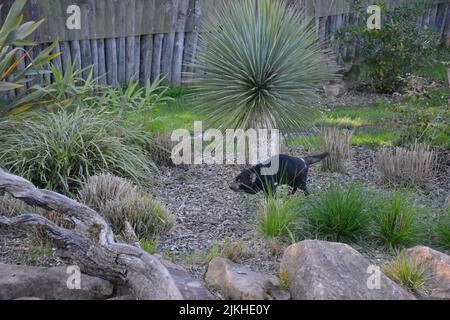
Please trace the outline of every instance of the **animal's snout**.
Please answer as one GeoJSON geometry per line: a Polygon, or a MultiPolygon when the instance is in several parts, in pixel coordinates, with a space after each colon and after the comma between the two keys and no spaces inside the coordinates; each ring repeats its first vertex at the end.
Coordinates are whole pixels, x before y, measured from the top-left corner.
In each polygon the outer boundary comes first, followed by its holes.
{"type": "Polygon", "coordinates": [[[240,190],[240,184],[235,182],[234,182],[229,185],[230,189],[234,191],[235,192],[241,191],[240,190]]]}

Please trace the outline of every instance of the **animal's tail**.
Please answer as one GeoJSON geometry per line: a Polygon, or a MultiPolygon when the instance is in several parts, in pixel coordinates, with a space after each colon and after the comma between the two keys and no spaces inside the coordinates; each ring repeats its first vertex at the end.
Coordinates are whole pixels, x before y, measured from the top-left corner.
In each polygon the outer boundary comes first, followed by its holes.
{"type": "Polygon", "coordinates": [[[308,165],[312,165],[322,161],[323,160],[329,156],[329,153],[327,152],[319,155],[313,156],[312,156],[304,158],[306,162],[308,165]]]}

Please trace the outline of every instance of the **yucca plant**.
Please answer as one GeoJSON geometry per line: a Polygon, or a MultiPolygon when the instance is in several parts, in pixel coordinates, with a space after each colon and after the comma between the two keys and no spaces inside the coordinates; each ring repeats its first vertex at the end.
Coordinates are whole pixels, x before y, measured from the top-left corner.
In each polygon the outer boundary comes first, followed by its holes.
{"type": "Polygon", "coordinates": [[[45,73],[44,66],[60,53],[51,54],[57,44],[57,40],[47,48],[39,53],[33,60],[22,69],[18,67],[30,53],[31,49],[26,51],[22,48],[25,46],[35,46],[34,42],[27,40],[27,37],[33,33],[43,22],[43,20],[37,22],[31,21],[23,23],[24,16],[22,12],[27,0],[18,0],[14,1],[6,18],[0,29],[0,117],[13,113],[19,113],[43,102],[44,92],[40,91],[36,86],[26,90],[13,101],[9,101],[8,96],[11,90],[21,89],[25,87],[27,83],[31,81],[37,76],[45,73]]]}
{"type": "Polygon", "coordinates": [[[220,8],[204,22],[204,29],[208,31],[201,34],[201,42],[199,54],[194,67],[199,71],[193,77],[194,88],[192,94],[199,102],[199,109],[210,114],[209,125],[221,128],[275,128],[286,131],[304,128],[310,121],[314,113],[310,107],[317,98],[317,92],[327,80],[333,79],[335,67],[330,52],[323,49],[317,38],[311,20],[296,8],[281,0],[245,0],[227,2],[226,6],[220,8]]]}

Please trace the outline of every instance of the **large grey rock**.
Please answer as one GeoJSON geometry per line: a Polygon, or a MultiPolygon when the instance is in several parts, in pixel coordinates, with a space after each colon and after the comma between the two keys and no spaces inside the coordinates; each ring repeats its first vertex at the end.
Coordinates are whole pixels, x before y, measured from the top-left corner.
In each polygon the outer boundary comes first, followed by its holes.
{"type": "Polygon", "coordinates": [[[416,299],[413,295],[391,280],[378,270],[374,273],[368,260],[348,245],[321,241],[304,241],[286,248],[281,264],[281,272],[287,272],[289,276],[291,297],[296,300],[408,300],[416,299]],[[372,281],[378,276],[380,287],[376,286],[377,282],[372,281]]]}
{"type": "Polygon", "coordinates": [[[331,98],[336,98],[341,96],[347,92],[347,89],[345,83],[341,82],[339,83],[330,84],[323,87],[324,91],[326,97],[331,98]]]}
{"type": "Polygon", "coordinates": [[[411,258],[426,264],[428,276],[427,277],[427,288],[428,295],[423,296],[432,299],[441,299],[450,300],[450,256],[427,247],[423,246],[419,246],[408,250],[407,255],[411,258]]]}
{"type": "Polygon", "coordinates": [[[227,259],[217,257],[210,262],[206,276],[206,282],[211,286],[219,289],[225,298],[235,300],[264,300],[268,299],[277,300],[288,300],[291,295],[281,289],[279,281],[276,277],[270,276],[255,272],[246,267],[238,265],[227,259]]]}
{"type": "Polygon", "coordinates": [[[104,299],[110,297],[113,292],[113,285],[107,281],[97,278],[81,274],[80,290],[74,289],[72,290],[68,288],[67,283],[70,274],[66,273],[67,267],[62,267],[48,268],[0,264],[0,300],[25,299],[22,297],[32,297],[33,299],[54,300],[91,300],[104,299]]]}

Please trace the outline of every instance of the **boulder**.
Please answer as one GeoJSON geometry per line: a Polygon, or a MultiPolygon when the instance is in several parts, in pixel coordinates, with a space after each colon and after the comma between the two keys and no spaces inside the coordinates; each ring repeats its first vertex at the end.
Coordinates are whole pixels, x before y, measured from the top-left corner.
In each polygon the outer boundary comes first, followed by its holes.
{"type": "Polygon", "coordinates": [[[0,300],[27,299],[60,300],[90,300],[105,299],[109,297],[113,294],[113,285],[107,281],[97,278],[82,274],[80,278],[80,289],[69,289],[67,285],[67,281],[71,274],[67,274],[67,267],[58,267],[50,268],[12,265],[0,264],[0,300]]]}
{"type": "Polygon", "coordinates": [[[180,291],[182,295],[184,300],[212,300],[216,298],[205,288],[204,283],[199,280],[195,279],[190,275],[186,272],[184,268],[169,261],[160,258],[161,263],[165,266],[171,275],[176,285],[180,291]]]}
{"type": "Polygon", "coordinates": [[[412,294],[388,278],[376,266],[372,266],[368,260],[355,250],[346,244],[320,241],[304,241],[287,248],[281,262],[281,272],[287,273],[289,277],[291,297],[296,300],[412,300],[417,299],[412,294]]]}
{"type": "Polygon", "coordinates": [[[428,269],[427,286],[428,295],[427,298],[436,299],[441,299],[450,300],[450,256],[427,247],[423,246],[419,246],[408,250],[407,255],[411,258],[426,264],[428,269]]]}
{"type": "Polygon", "coordinates": [[[207,284],[220,290],[223,295],[227,298],[233,300],[287,300],[290,298],[289,294],[281,289],[279,281],[276,277],[270,276],[255,272],[246,267],[238,265],[227,259],[216,257],[210,262],[206,276],[206,280],[207,284]]]}

